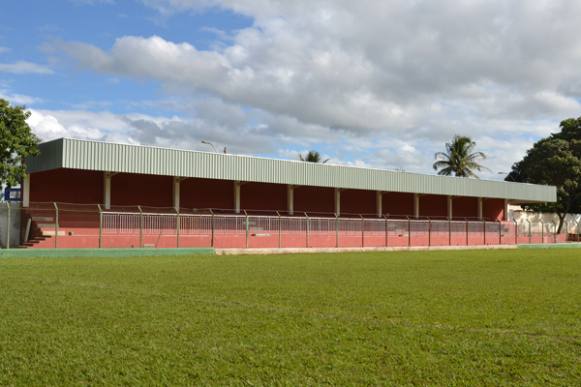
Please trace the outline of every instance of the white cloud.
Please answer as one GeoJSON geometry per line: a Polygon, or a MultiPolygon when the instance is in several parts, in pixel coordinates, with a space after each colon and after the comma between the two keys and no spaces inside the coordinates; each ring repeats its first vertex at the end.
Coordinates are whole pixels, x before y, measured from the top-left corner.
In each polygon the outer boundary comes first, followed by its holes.
{"type": "Polygon", "coordinates": [[[31,105],[37,103],[41,101],[41,99],[31,96],[21,94],[13,93],[7,90],[0,87],[0,98],[8,101],[12,104],[17,105],[31,105]]]}
{"type": "MultiPolygon", "coordinates": [[[[197,12],[208,7],[220,7],[252,17],[253,25],[231,34],[231,39],[209,50],[201,50],[186,42],[175,42],[159,37],[124,36],[117,39],[109,51],[84,43],[67,43],[61,47],[82,66],[107,74],[159,81],[166,91],[211,96],[203,119],[193,118],[187,122],[193,133],[205,136],[213,135],[220,142],[237,140],[239,149],[254,150],[262,147],[284,149],[287,143],[302,148],[317,142],[341,144],[340,152],[351,152],[344,159],[424,171],[430,170],[434,154],[455,133],[471,135],[488,153],[491,169],[505,170],[523,154],[521,146],[554,130],[561,119],[581,114],[581,40],[576,38],[581,12],[581,2],[574,0],[532,1],[518,0],[435,1],[261,0],[143,0],[146,4],[166,14],[188,11],[197,12]]],[[[171,135],[192,138],[182,122],[164,126],[152,137],[153,130],[140,140],[173,142],[171,135]]]]}
{"type": "Polygon", "coordinates": [[[13,63],[0,63],[0,72],[15,74],[51,74],[54,72],[46,66],[26,61],[18,61],[13,63]]]}

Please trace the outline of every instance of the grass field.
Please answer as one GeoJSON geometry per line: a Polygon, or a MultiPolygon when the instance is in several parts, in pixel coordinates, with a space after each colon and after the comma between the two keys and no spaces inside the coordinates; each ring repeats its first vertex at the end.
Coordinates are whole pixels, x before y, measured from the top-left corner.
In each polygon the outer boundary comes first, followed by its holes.
{"type": "Polygon", "coordinates": [[[215,256],[97,259],[0,259],[0,385],[141,385],[145,384],[182,385],[319,385],[323,384],[444,385],[581,385],[581,250],[529,250],[375,253],[268,256],[215,256]]]}

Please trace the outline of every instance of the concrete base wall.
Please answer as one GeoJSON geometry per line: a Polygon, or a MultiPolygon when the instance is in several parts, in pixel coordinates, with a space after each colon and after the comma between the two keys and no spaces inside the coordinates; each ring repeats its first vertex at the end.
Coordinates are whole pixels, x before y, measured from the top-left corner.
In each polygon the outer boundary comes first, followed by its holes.
{"type": "Polygon", "coordinates": [[[21,219],[20,210],[21,212],[20,204],[10,204],[10,222],[8,215],[8,205],[5,203],[0,203],[0,248],[12,247],[16,247],[20,245],[21,238],[20,234],[21,230],[21,219]],[[8,235],[10,239],[10,243],[8,245],[8,235]]]}

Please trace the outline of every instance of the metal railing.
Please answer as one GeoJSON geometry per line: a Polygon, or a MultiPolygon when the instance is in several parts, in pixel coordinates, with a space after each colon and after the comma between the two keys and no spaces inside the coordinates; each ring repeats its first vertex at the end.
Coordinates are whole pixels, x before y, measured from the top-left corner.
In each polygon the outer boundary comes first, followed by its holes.
{"type": "MultiPolygon", "coordinates": [[[[360,215],[337,216],[305,213],[293,216],[277,212],[266,214],[245,211],[241,214],[232,214],[222,210],[208,209],[179,209],[136,206],[115,207],[107,210],[98,205],[85,205],[58,203],[34,203],[29,207],[16,210],[6,207],[2,210],[9,213],[1,219],[20,219],[21,243],[29,246],[50,248],[83,247],[101,248],[122,247],[207,247],[230,248],[343,247],[403,247],[426,246],[466,246],[553,243],[580,239],[581,223],[566,223],[561,233],[557,233],[557,224],[526,221],[521,223],[465,219],[421,218],[360,215]]],[[[10,235],[10,226],[3,233],[10,235]]]]}

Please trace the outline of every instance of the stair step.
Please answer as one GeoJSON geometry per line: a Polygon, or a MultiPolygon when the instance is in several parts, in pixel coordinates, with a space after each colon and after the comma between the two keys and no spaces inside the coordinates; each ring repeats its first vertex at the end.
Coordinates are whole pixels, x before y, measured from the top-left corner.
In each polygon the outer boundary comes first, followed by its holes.
{"type": "Polygon", "coordinates": [[[48,222],[54,222],[54,216],[33,216],[31,217],[32,221],[39,223],[38,222],[50,223],[48,222]]]}

